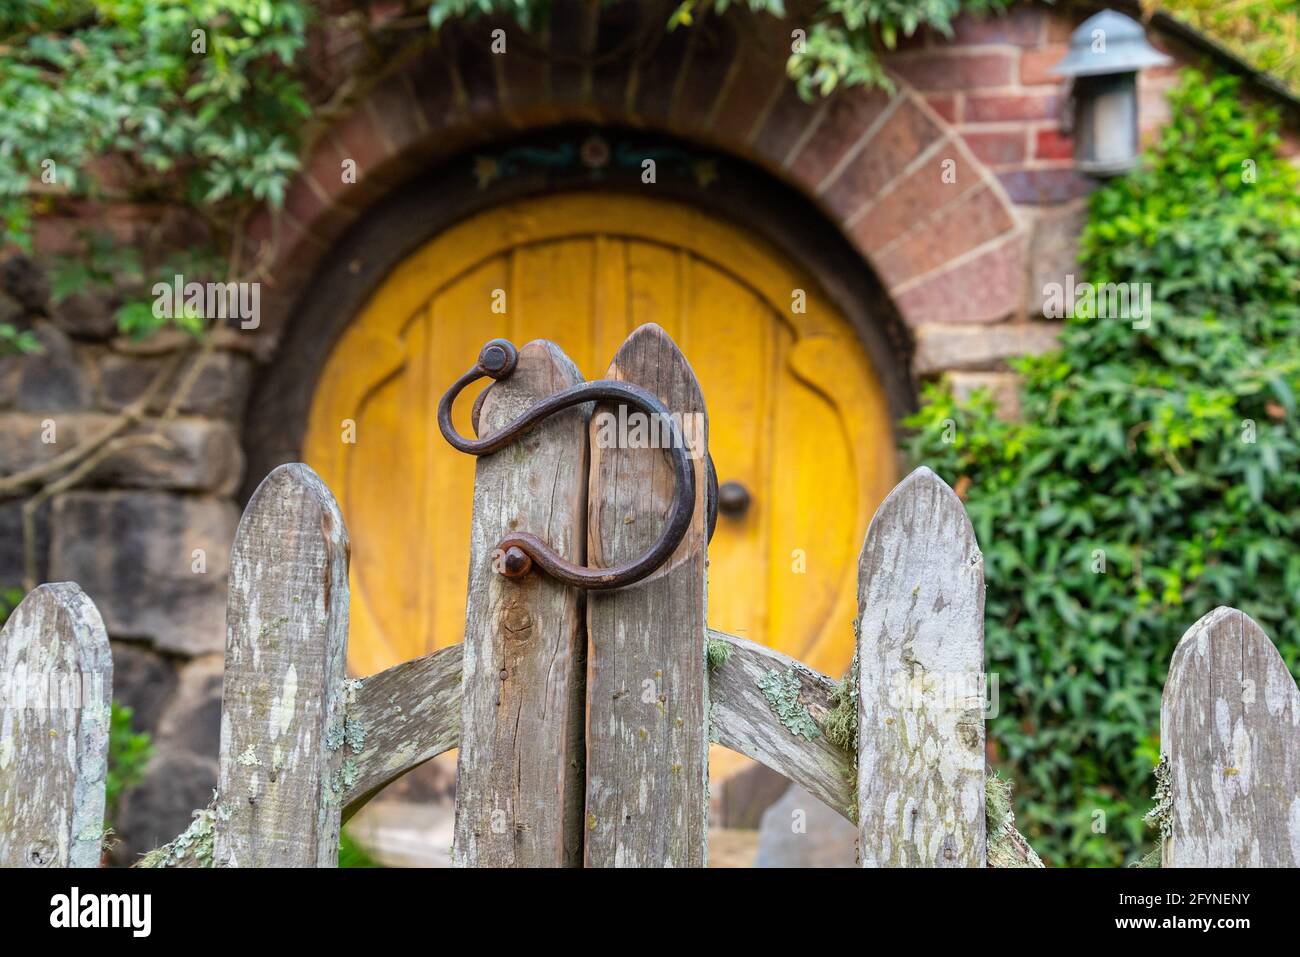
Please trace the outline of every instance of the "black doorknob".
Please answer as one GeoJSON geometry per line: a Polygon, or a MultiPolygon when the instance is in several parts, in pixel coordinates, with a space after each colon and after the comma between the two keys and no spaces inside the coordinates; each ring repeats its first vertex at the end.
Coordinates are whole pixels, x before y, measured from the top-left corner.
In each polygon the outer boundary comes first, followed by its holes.
{"type": "Polygon", "coordinates": [[[750,493],[742,483],[735,481],[728,481],[721,484],[718,489],[718,508],[721,513],[734,517],[742,516],[748,509],[752,501],[750,493]]]}

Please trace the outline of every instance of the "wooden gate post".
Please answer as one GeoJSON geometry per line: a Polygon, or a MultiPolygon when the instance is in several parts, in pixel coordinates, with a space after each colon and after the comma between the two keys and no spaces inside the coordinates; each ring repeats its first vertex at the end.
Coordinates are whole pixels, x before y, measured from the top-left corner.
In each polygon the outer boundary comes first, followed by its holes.
{"type": "MultiPolygon", "coordinates": [[[[476,465],[461,707],[462,736],[458,758],[454,861],[457,866],[492,867],[580,866],[583,750],[582,706],[586,647],[580,592],[537,572],[513,580],[498,573],[497,543],[511,531],[533,532],[568,560],[581,564],[585,551],[586,423],[590,405],[557,413],[502,450],[479,458],[476,465]]],[[[479,414],[479,435],[484,438],[513,421],[537,400],[582,381],[579,371],[556,345],[540,339],[521,348],[515,372],[490,387],[479,414]]]]}
{"type": "MultiPolygon", "coordinates": [[[[708,693],[705,620],[706,548],[705,514],[707,423],[701,390],[687,361],[662,328],[649,323],[635,330],[616,354],[606,377],[637,384],[656,394],[673,415],[680,414],[695,466],[696,500],[692,523],[682,543],[664,566],[645,580],[619,591],[589,594],[588,615],[591,651],[587,714],[588,749],[586,859],[588,866],[705,866],[708,814],[708,693]]],[[[639,447],[636,439],[658,423],[646,423],[637,433],[637,412],[627,410],[627,449],[609,441],[611,420],[600,416],[619,413],[617,407],[601,406],[592,421],[590,502],[588,532],[590,564],[607,567],[640,556],[657,536],[675,488],[673,474],[662,449],[639,447]]]]}
{"type": "Polygon", "coordinates": [[[0,632],[0,867],[98,867],[102,855],[113,664],[103,620],[92,602],[76,584],[62,583],[41,585],[23,599],[0,632]]]}
{"type": "Polygon", "coordinates": [[[348,625],[348,538],[342,517],[330,491],[306,464],[278,466],[259,485],[243,514],[233,545],[230,570],[218,796],[214,829],[214,860],[218,867],[337,867],[342,796],[348,784],[350,759],[364,747],[364,729],[346,724],[346,649],[348,625]]]}
{"type": "Polygon", "coordinates": [[[898,485],[882,503],[870,526],[859,563],[859,615],[855,627],[859,681],[858,787],[859,847],[862,866],[984,867],[986,862],[985,784],[985,737],[983,717],[983,636],[984,590],[982,557],[965,510],[954,492],[928,468],[919,468],[898,485]]]}
{"type": "Polygon", "coordinates": [[[1162,859],[1163,867],[1300,867],[1300,691],[1272,641],[1250,617],[1234,608],[1220,607],[1204,616],[1184,634],[1174,652],[1162,699],[1161,746],[1165,766],[1162,859]]]}

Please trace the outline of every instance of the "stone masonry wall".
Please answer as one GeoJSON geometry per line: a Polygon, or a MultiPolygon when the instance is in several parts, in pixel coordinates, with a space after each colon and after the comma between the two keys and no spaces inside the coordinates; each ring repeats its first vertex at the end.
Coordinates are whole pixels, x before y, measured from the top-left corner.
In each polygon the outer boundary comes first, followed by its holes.
{"type": "MultiPolygon", "coordinates": [[[[205,805],[215,784],[225,631],[226,568],[239,511],[232,497],[244,473],[239,428],[253,367],[251,357],[222,347],[207,356],[186,398],[167,419],[162,400],[124,434],[159,437],[156,443],[132,445],[104,459],[77,488],[57,494],[36,512],[36,579],[78,582],[95,600],[112,638],[116,700],[134,709],[134,727],[152,734],[157,754],[142,788],[127,796],[115,819],[123,857],[169,839],[186,826],[191,809],[205,805]]],[[[39,356],[0,358],[0,479],[41,466],[113,426],[158,375],[167,376],[164,401],[195,359],[182,360],[192,349],[183,336],[163,335],[141,345],[114,335],[112,297],[80,295],[55,303],[41,269],[24,256],[12,255],[0,262],[0,319],[35,331],[43,350],[39,356]]],[[[24,580],[22,500],[0,498],[0,585],[12,586],[24,580]]]]}

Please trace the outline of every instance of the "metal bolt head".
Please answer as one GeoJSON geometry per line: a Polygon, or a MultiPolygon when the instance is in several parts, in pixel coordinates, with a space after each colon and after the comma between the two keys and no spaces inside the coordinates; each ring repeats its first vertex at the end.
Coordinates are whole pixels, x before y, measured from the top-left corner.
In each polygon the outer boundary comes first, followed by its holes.
{"type": "Polygon", "coordinates": [[[501,573],[507,577],[512,578],[520,577],[528,572],[532,566],[532,562],[528,555],[516,546],[511,546],[506,550],[501,563],[501,573]]]}
{"type": "Polygon", "coordinates": [[[518,356],[517,350],[508,340],[500,339],[494,339],[485,344],[480,353],[478,363],[479,368],[490,377],[498,380],[506,377],[512,372],[517,362],[518,356]]]}

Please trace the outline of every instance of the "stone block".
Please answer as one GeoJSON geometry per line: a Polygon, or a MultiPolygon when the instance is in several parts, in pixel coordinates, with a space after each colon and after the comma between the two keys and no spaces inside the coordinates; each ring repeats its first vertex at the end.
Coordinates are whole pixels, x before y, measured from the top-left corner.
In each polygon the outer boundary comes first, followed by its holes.
{"type": "Polygon", "coordinates": [[[191,661],[180,667],[175,693],[168,702],[159,722],[156,739],[159,746],[217,761],[219,756],[224,663],[224,654],[210,654],[191,661]]]}
{"type": "MultiPolygon", "coordinates": [[[[242,415],[252,378],[252,360],[245,355],[224,351],[215,351],[203,359],[203,365],[179,408],[180,413],[207,416],[236,422],[242,415]]],[[[110,353],[99,362],[99,406],[114,411],[121,410],[142,395],[165,364],[165,358],[144,355],[110,353]]],[[[188,374],[188,368],[177,376],[178,380],[188,374]]]]}
{"type": "MultiPolygon", "coordinates": [[[[232,494],[242,480],[243,456],[235,430],[228,423],[190,417],[174,419],[161,425],[160,444],[134,444],[110,455],[95,468],[88,481],[129,488],[162,488],[232,494]]],[[[48,414],[0,413],[0,475],[13,473],[44,463],[85,442],[105,433],[115,421],[113,416],[95,413],[48,414]]],[[[154,424],[148,420],[122,434],[126,437],[146,435],[153,430],[154,424]]]]}
{"type": "Polygon", "coordinates": [[[110,339],[117,330],[116,311],[120,302],[105,289],[73,292],[52,305],[50,315],[51,322],[61,330],[71,336],[92,339],[110,339]]]}
{"type": "MultiPolygon", "coordinates": [[[[21,499],[10,499],[0,503],[0,588],[18,587],[24,581],[24,548],[21,499]]],[[[37,510],[35,525],[36,549],[36,578],[42,581],[50,580],[48,574],[49,522],[50,506],[48,502],[37,510]]]]}
{"type": "Polygon", "coordinates": [[[16,300],[28,311],[42,311],[50,294],[48,282],[41,268],[30,258],[21,254],[15,254],[0,262],[0,288],[16,300]]]}
{"type": "Polygon", "coordinates": [[[979,371],[1004,371],[1008,369],[1006,360],[1012,357],[1045,352],[1055,348],[1062,327],[1059,323],[1033,322],[1029,323],[1006,323],[983,326],[977,325],[929,323],[917,327],[917,345],[914,362],[914,372],[921,377],[952,370],[979,371]]]}
{"type": "Polygon", "coordinates": [[[177,668],[172,659],[156,652],[146,645],[130,642],[112,641],[111,646],[113,662],[113,700],[132,709],[131,727],[134,732],[144,732],[155,736],[165,706],[177,686],[177,668]]]}
{"type": "Polygon", "coordinates": [[[724,779],[720,785],[719,817],[721,826],[728,829],[743,829],[756,830],[760,825],[764,813],[786,793],[790,786],[790,781],[782,775],[757,762],[751,766],[724,779]]]}
{"type": "Polygon", "coordinates": [[[1058,205],[1086,196],[1097,187],[1098,182],[1070,167],[1056,168],[1024,169],[999,171],[996,175],[1012,201],[1018,204],[1031,205],[1058,205]]]}
{"type": "MultiPolygon", "coordinates": [[[[109,485],[133,488],[161,488],[212,492],[219,495],[233,494],[242,480],[243,454],[233,427],[226,423],[196,418],[177,418],[165,424],[162,430],[163,446],[148,444],[133,445],[113,454],[94,470],[93,480],[109,485]]],[[[150,423],[143,423],[139,428],[132,430],[132,435],[146,432],[150,423]]]]}
{"type": "Polygon", "coordinates": [[[1021,416],[1020,387],[1020,378],[1017,374],[1009,372],[952,372],[947,376],[954,395],[960,399],[965,399],[977,391],[983,389],[988,390],[992,397],[999,417],[1009,421],[1018,421],[1021,416]]]}
{"type": "Polygon", "coordinates": [[[903,288],[892,290],[897,307],[907,323],[914,327],[927,323],[994,323],[1022,313],[1024,306],[1026,267],[1025,236],[1013,234],[1007,240],[977,253],[948,268],[917,280],[903,288]]]}
{"type": "Polygon", "coordinates": [[[50,578],[78,582],[99,607],[111,637],[146,640],[159,650],[190,656],[224,651],[226,591],[230,549],[240,514],[230,501],[147,491],[75,491],[56,496],[51,514],[50,578]]]}
{"type": "Polygon", "coordinates": [[[81,410],[89,406],[94,393],[89,372],[79,361],[67,335],[48,321],[40,321],[35,324],[34,331],[43,350],[38,354],[23,356],[18,362],[14,407],[24,411],[56,412],[81,410]]]}
{"type": "Polygon", "coordinates": [[[0,324],[16,324],[25,316],[25,309],[19,301],[4,290],[0,288],[0,324]]]}
{"type": "Polygon", "coordinates": [[[755,868],[840,868],[855,867],[857,858],[857,828],[848,820],[797,785],[792,784],[780,800],[767,809],[763,816],[759,831],[758,853],[755,868]]]}
{"type": "Polygon", "coordinates": [[[1080,237],[1087,222],[1087,210],[1083,204],[1077,204],[1065,209],[1046,211],[1036,219],[1032,229],[1030,248],[1030,272],[1027,305],[1030,316],[1041,315],[1047,298],[1046,287],[1054,283],[1064,286],[1068,275],[1074,275],[1077,281],[1081,281],[1080,267],[1078,261],[1080,237]]]}

